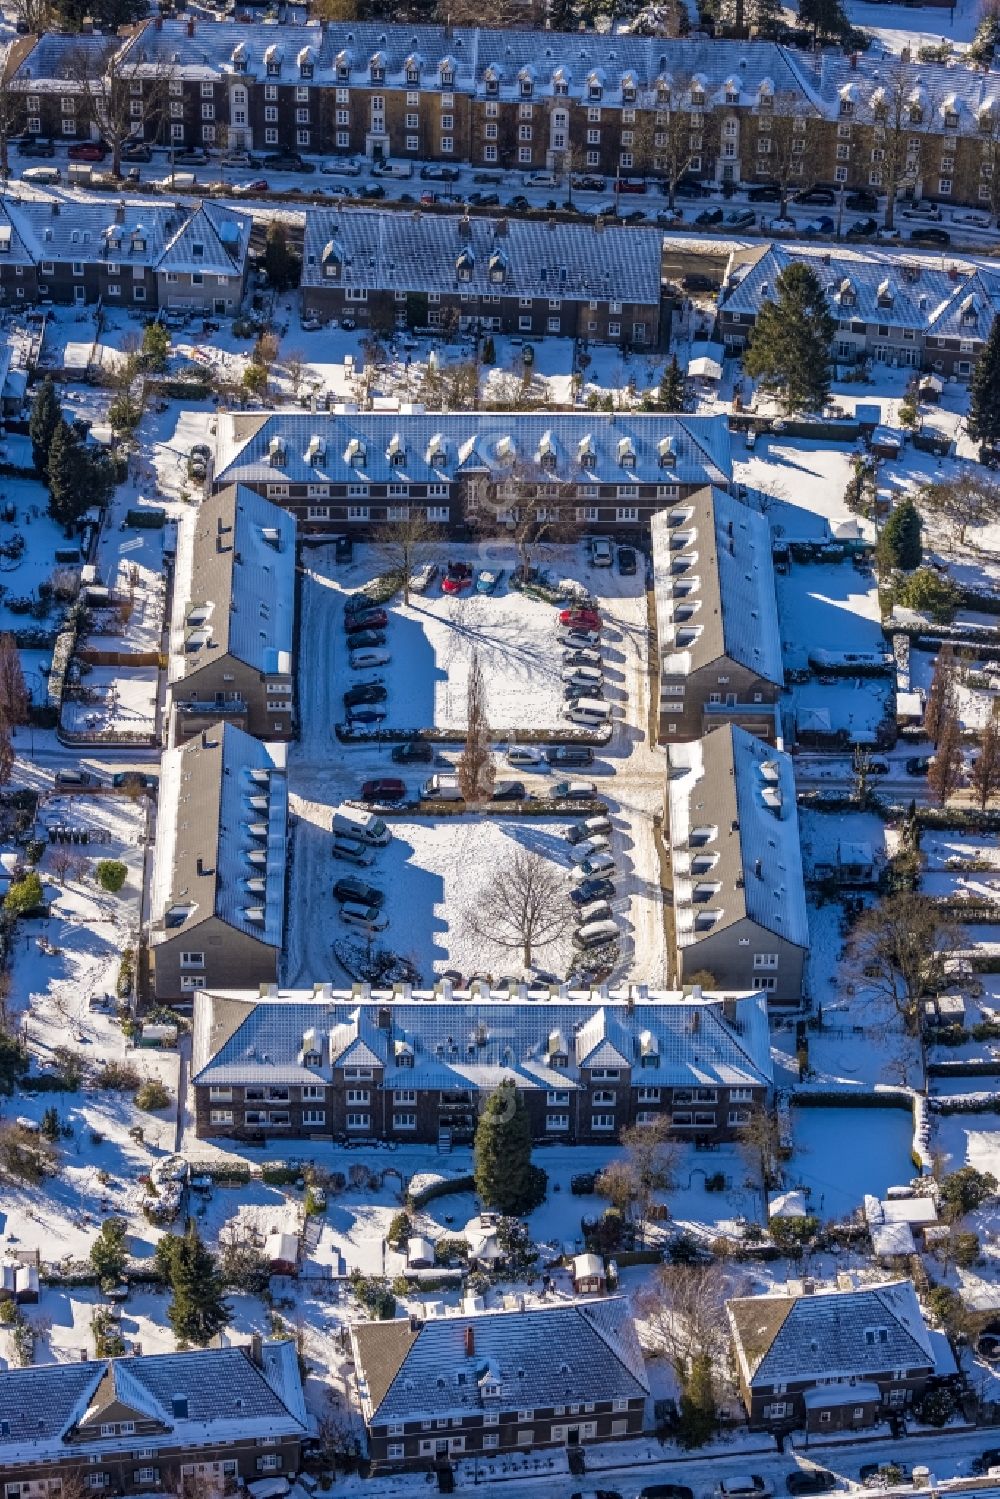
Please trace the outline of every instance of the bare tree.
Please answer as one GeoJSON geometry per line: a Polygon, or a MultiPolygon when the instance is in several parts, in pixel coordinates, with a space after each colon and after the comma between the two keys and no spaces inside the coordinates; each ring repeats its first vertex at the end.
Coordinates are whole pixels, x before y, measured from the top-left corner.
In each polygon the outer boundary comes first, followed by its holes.
{"type": "Polygon", "coordinates": [[[959,721],[953,710],[947,715],[939,726],[936,749],[928,771],[928,788],[942,806],[961,784],[964,761],[959,721]]]}
{"type": "Polygon", "coordinates": [[[20,90],[12,88],[9,84],[0,87],[0,174],[5,180],[10,174],[9,147],[11,138],[23,127],[25,116],[24,98],[20,90]]]}
{"type": "Polygon", "coordinates": [[[0,636],[0,713],[9,725],[18,726],[27,720],[30,698],[24,676],[20,655],[13,634],[4,631],[0,636]]]}
{"type": "Polygon", "coordinates": [[[655,104],[653,141],[655,166],[664,173],[669,206],[674,207],[677,182],[694,163],[712,154],[717,136],[717,121],[714,115],[700,115],[692,110],[692,80],[674,80],[669,87],[658,88],[655,104]]]}
{"type": "Polygon", "coordinates": [[[467,685],[467,719],[465,744],[457,766],[458,778],[464,801],[474,804],[487,801],[492,793],[495,771],[490,733],[486,710],[485,685],[478,652],[473,650],[467,685]]]}
{"type": "Polygon", "coordinates": [[[765,1192],[771,1189],[779,1180],[780,1140],[780,1130],[776,1113],[764,1104],[752,1109],[749,1121],[740,1131],[739,1140],[741,1150],[753,1170],[758,1173],[765,1192]]]}
{"type": "Polygon", "coordinates": [[[634,1185],[634,1197],[641,1233],[649,1217],[654,1193],[669,1190],[674,1184],[674,1175],[680,1147],[670,1134],[670,1119],[665,1115],[658,1115],[652,1123],[635,1125],[623,1129],[619,1139],[624,1152],[623,1163],[631,1175],[634,1185]]]}
{"type": "Polygon", "coordinates": [[[65,74],[81,95],[87,119],[94,125],[111,150],[111,170],[113,177],[121,176],[122,147],[129,138],[144,138],[147,124],[157,128],[166,116],[169,87],[169,69],[158,69],[151,77],[147,66],[138,61],[132,61],[120,38],[112,36],[97,57],[91,49],[82,48],[69,54],[65,74]]]}
{"type": "Polygon", "coordinates": [[[431,554],[442,539],[442,527],[428,521],[426,507],[414,505],[400,507],[399,517],[386,523],[378,532],[377,548],[387,567],[401,576],[404,606],[409,606],[413,573],[431,554]]]}
{"type": "Polygon", "coordinates": [[[27,33],[36,34],[49,30],[52,24],[54,7],[51,0],[15,0],[14,11],[17,19],[23,23],[27,33]]]}
{"type": "Polygon", "coordinates": [[[881,70],[878,84],[872,89],[866,103],[872,119],[871,133],[870,172],[873,182],[887,197],[884,223],[886,228],[893,228],[896,197],[902,189],[916,186],[922,174],[930,138],[928,131],[938,103],[924,83],[915,84],[913,71],[909,64],[898,61],[881,70]]]}
{"type": "Polygon", "coordinates": [[[570,542],[578,538],[580,529],[575,517],[575,508],[568,503],[574,495],[570,485],[560,481],[555,468],[547,468],[548,455],[543,455],[543,463],[537,466],[530,458],[520,459],[513,455],[510,462],[476,491],[473,512],[467,512],[481,530],[489,534],[503,533],[516,547],[523,578],[527,580],[531,573],[533,548],[544,540],[552,542],[570,542]]]}
{"type": "Polygon", "coordinates": [[[993,521],[1000,513],[1000,486],[987,472],[977,465],[968,464],[962,467],[954,477],[939,480],[926,486],[921,492],[920,499],[925,507],[936,514],[952,530],[959,545],[964,545],[968,528],[983,525],[993,521]]]}
{"type": "Polygon", "coordinates": [[[640,1305],[654,1351],[663,1355],[671,1366],[682,1390],[687,1384],[695,1361],[704,1354],[720,1366],[727,1357],[729,1348],[729,1328],[725,1304],[735,1289],[726,1273],[717,1265],[663,1265],[658,1268],[649,1289],[640,1297],[640,1305]]]}
{"type": "Polygon", "coordinates": [[[947,721],[955,716],[956,678],[956,665],[953,647],[949,642],[942,645],[937,655],[924,713],[924,729],[931,741],[937,746],[942,728],[947,721]]]}
{"type": "Polygon", "coordinates": [[[520,951],[525,969],[530,968],[536,951],[561,939],[569,928],[572,908],[568,898],[564,872],[550,860],[524,847],[518,846],[477,893],[467,917],[467,923],[472,933],[487,943],[506,950],[520,951]]]}
{"type": "Polygon", "coordinates": [[[992,715],[986,722],[982,730],[979,742],[979,752],[974,761],[970,778],[972,787],[979,801],[980,808],[985,811],[990,796],[1000,790],[1000,720],[992,715]]]}
{"type": "Polygon", "coordinates": [[[77,860],[69,847],[58,844],[51,852],[49,867],[54,877],[63,884],[70,871],[74,866],[77,860]]]}
{"type": "Polygon", "coordinates": [[[1000,109],[983,106],[978,116],[979,138],[981,144],[980,167],[980,186],[986,189],[987,195],[985,199],[991,219],[995,225],[1000,223],[1000,109]]]}
{"type": "Polygon", "coordinates": [[[782,92],[773,96],[771,110],[758,111],[757,160],[780,190],[780,215],[784,217],[789,193],[792,187],[802,184],[804,179],[815,180],[817,165],[814,122],[819,119],[818,113],[798,93],[782,92]]]}
{"type": "Polygon", "coordinates": [[[942,982],[946,957],[955,950],[961,939],[961,928],[944,917],[936,903],[929,897],[909,891],[901,891],[888,896],[864,912],[856,924],[851,941],[852,958],[859,982],[888,1002],[914,1035],[919,1031],[920,1000],[942,982]]]}

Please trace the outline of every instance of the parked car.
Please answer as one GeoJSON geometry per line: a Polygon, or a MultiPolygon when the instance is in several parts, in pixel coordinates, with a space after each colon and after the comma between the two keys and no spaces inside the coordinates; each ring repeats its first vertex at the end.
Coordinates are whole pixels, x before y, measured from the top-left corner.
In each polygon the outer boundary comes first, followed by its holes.
{"type": "Polygon", "coordinates": [[[445,576],[442,581],[442,591],[447,594],[456,595],[472,587],[473,575],[473,569],[469,564],[449,561],[447,565],[445,576]]]}
{"type": "Polygon", "coordinates": [[[877,212],[878,206],[878,194],[864,189],[858,189],[847,195],[845,202],[846,208],[852,211],[871,213],[877,212]]]}
{"type": "Polygon", "coordinates": [[[583,800],[592,798],[596,796],[596,786],[593,782],[582,780],[573,781],[568,780],[558,782],[551,788],[550,795],[552,799],[563,800],[583,800]]]}
{"type": "Polygon", "coordinates": [[[688,1487],[684,1485],[669,1483],[647,1485],[640,1490],[637,1499],[694,1499],[693,1491],[688,1487]]]}
{"type": "Polygon", "coordinates": [[[756,215],[752,209],[737,209],[726,215],[724,222],[725,227],[736,230],[752,227],[756,221],[756,215]]]}
{"type": "Polygon", "coordinates": [[[599,651],[589,648],[564,651],[562,664],[564,668],[581,666],[594,667],[600,667],[602,663],[602,657],[599,651]]]}
{"type": "Polygon", "coordinates": [[[596,609],[585,607],[571,607],[562,610],[559,615],[559,622],[562,627],[574,630],[578,628],[588,631],[600,631],[602,627],[602,622],[600,614],[596,609]]]}
{"type": "Polygon", "coordinates": [[[207,165],[209,158],[208,152],[202,148],[196,147],[179,150],[175,153],[173,159],[176,165],[193,166],[202,166],[207,165]]]}
{"type": "Polygon", "coordinates": [[[806,237],[813,237],[833,234],[835,229],[835,221],[831,215],[821,215],[820,217],[801,226],[800,232],[806,237]]]}
{"type": "Polygon", "coordinates": [[[572,845],[577,845],[599,835],[604,836],[610,833],[612,824],[609,819],[602,815],[595,815],[571,826],[566,833],[566,840],[572,845]]]}
{"type": "Polygon", "coordinates": [[[351,633],[348,643],[351,650],[357,650],[381,647],[386,643],[386,636],[384,631],[363,627],[359,627],[351,633]]]}
{"type": "Polygon", "coordinates": [[[572,629],[568,630],[561,630],[558,639],[565,648],[570,650],[589,649],[595,649],[600,646],[600,634],[593,630],[572,629]]]}
{"type": "Polygon", "coordinates": [[[359,163],[349,159],[328,158],[322,162],[320,169],[323,174],[332,175],[337,175],[360,176],[362,169],[359,163]]]}
{"type": "MultiPolygon", "coordinates": [[[[683,177],[674,185],[674,193],[675,197],[696,198],[702,198],[710,196],[712,189],[709,185],[692,178],[683,177]]],[[[668,191],[668,185],[664,184],[664,191],[668,191]]]]}
{"type": "Polygon", "coordinates": [[[747,193],[748,203],[766,203],[770,202],[781,203],[781,191],[778,183],[763,183],[753,187],[747,193]]]}
{"type": "Polygon", "coordinates": [[[331,853],[333,858],[360,866],[366,866],[372,864],[372,855],[368,848],[360,839],[356,839],[344,834],[337,834],[333,836],[331,853]]]}
{"type": "Polygon", "coordinates": [[[430,742],[419,740],[410,740],[392,747],[391,756],[393,762],[402,764],[421,763],[430,763],[434,757],[434,747],[430,742]]]}
{"type": "Polygon", "coordinates": [[[348,722],[350,726],[359,726],[366,727],[383,722],[387,715],[387,710],[382,704],[350,709],[348,716],[348,722]]]}
{"type": "Polygon", "coordinates": [[[713,227],[722,223],[724,219],[724,214],[722,208],[711,208],[702,211],[695,217],[693,222],[696,227],[713,227]]]}
{"type": "Polygon", "coordinates": [[[481,594],[494,595],[499,587],[504,576],[504,570],[494,571],[483,569],[479,574],[475,584],[476,592],[481,594]]]}
{"type": "Polygon", "coordinates": [[[127,162],[151,163],[152,159],[152,148],[143,141],[125,142],[121,150],[121,160],[127,162]]]}
{"type": "Polygon", "coordinates": [[[254,157],[249,151],[242,149],[225,152],[220,159],[221,166],[226,168],[243,169],[255,169],[260,167],[261,163],[260,158],[254,157]]]}
{"type": "Polygon", "coordinates": [[[412,573],[410,581],[410,591],[420,594],[425,593],[437,576],[439,570],[437,563],[429,562],[419,567],[412,573]]]}
{"type": "Polygon", "coordinates": [[[607,878],[585,878],[569,892],[569,899],[575,906],[582,907],[597,899],[605,899],[609,900],[614,897],[615,889],[613,882],[607,878]]]}
{"type": "Polygon", "coordinates": [[[347,902],[340,906],[340,919],[348,924],[359,926],[370,932],[377,932],[385,930],[389,923],[388,915],[376,905],[366,905],[355,902],[347,902]]]}
{"type": "Polygon", "coordinates": [[[344,706],[349,710],[358,706],[377,704],[386,701],[388,695],[387,690],[383,684],[376,682],[368,682],[355,685],[347,690],[343,695],[344,706]]]}
{"type": "Polygon", "coordinates": [[[380,608],[375,608],[344,615],[344,630],[350,635],[365,631],[384,628],[388,622],[388,617],[386,611],[380,608]]]}
{"type": "Polygon", "coordinates": [[[613,913],[608,901],[599,899],[591,902],[585,906],[577,908],[574,914],[574,919],[578,925],[586,925],[594,921],[611,919],[613,913]]]}
{"type": "Polygon", "coordinates": [[[795,193],[795,201],[798,203],[819,206],[834,206],[836,202],[836,192],[831,188],[820,186],[814,186],[795,193]]]}
{"type": "Polygon", "coordinates": [[[770,1499],[773,1494],[773,1486],[761,1476],[756,1474],[745,1474],[721,1479],[716,1492],[720,1499],[770,1499]]]}
{"type": "Polygon", "coordinates": [[[572,846],[571,857],[572,864],[581,865],[592,856],[600,852],[608,852],[610,848],[610,842],[607,835],[596,835],[572,846]]]}
{"type": "Polygon", "coordinates": [[[70,146],[67,154],[69,160],[83,162],[102,162],[108,154],[108,148],[103,142],[97,141],[76,142],[70,146]]]}
{"type": "Polygon", "coordinates": [[[635,575],[637,568],[637,557],[634,548],[625,546],[619,546],[617,555],[619,573],[624,576],[630,576],[635,575]]]}
{"type": "Polygon", "coordinates": [[[684,290],[690,292],[714,292],[719,284],[712,277],[704,273],[689,273],[682,278],[681,286],[684,290]]]}
{"type": "Polygon", "coordinates": [[[801,1469],[786,1476],[786,1489],[789,1495],[800,1496],[822,1494],[828,1492],[837,1486],[838,1478],[826,1469],[816,1468],[814,1469],[801,1469]]]}
{"type": "Polygon", "coordinates": [[[389,664],[392,659],[387,651],[375,649],[368,649],[352,652],[350,659],[350,668],[355,671],[377,668],[389,664]]]}
{"type": "Polygon", "coordinates": [[[575,883],[597,877],[609,876],[615,869],[615,860],[612,854],[606,850],[599,850],[584,860],[576,867],[570,871],[570,879],[575,883]]]}
{"type": "Polygon", "coordinates": [[[878,230],[878,225],[876,219],[872,217],[866,217],[849,226],[846,231],[845,237],[849,239],[859,239],[868,238],[876,234],[878,230]]]}
{"type": "Polygon", "coordinates": [[[457,181],[460,175],[459,168],[444,164],[427,164],[421,168],[420,177],[425,180],[446,181],[457,181]]]}
{"type": "Polygon", "coordinates": [[[877,239],[881,242],[897,242],[901,240],[901,230],[895,225],[888,228],[880,228],[877,232],[877,239]]]}
{"type": "Polygon", "coordinates": [[[368,780],[363,783],[361,790],[361,800],[367,802],[395,803],[405,800],[407,795],[405,783],[401,779],[394,777],[382,777],[368,780]]]}
{"type": "Polygon", "coordinates": [[[606,178],[600,175],[587,173],[572,176],[572,189],[583,192],[603,192],[606,187],[606,178]]]}
{"type": "MultiPolygon", "coordinates": [[[[259,177],[246,182],[233,185],[231,191],[237,194],[246,195],[260,193],[265,193],[269,191],[269,184],[266,178],[259,177]]],[[[307,328],[307,331],[315,331],[322,325],[315,319],[315,328],[311,329],[307,328]]],[[[306,328],[305,320],[302,327],[306,328]]]]}
{"type": "Polygon", "coordinates": [[[611,917],[599,921],[582,924],[571,934],[572,944],[579,949],[586,950],[602,947],[616,939],[619,934],[617,923],[611,917]]]}
{"type": "Polygon", "coordinates": [[[613,558],[612,542],[606,537],[594,537],[591,542],[591,562],[594,567],[604,568],[612,566],[613,558]]]}
{"type": "Polygon", "coordinates": [[[951,237],[948,231],[930,225],[919,227],[911,231],[909,238],[911,243],[921,245],[944,248],[948,247],[951,242],[951,237]]]}
{"type": "Polygon", "coordinates": [[[545,751],[539,746],[510,744],[506,756],[507,762],[510,767],[532,770],[544,770],[548,768],[548,759],[545,751]]]}
{"type": "Polygon", "coordinates": [[[334,882],[333,894],[339,901],[356,903],[367,906],[380,906],[386,897],[382,891],[354,876],[345,876],[334,882]]]}
{"type": "Polygon", "coordinates": [[[928,774],[931,762],[931,757],[925,756],[908,757],[905,762],[905,769],[907,773],[912,776],[924,776],[928,774]]]}
{"type": "Polygon", "coordinates": [[[53,142],[47,139],[31,137],[24,137],[17,144],[18,153],[24,156],[49,159],[55,156],[55,147],[53,142]]]}
{"type": "Polygon", "coordinates": [[[566,666],[561,673],[561,679],[563,683],[571,687],[579,687],[585,691],[590,690],[598,696],[603,685],[603,674],[599,667],[589,666],[566,666]]]}
{"type": "Polygon", "coordinates": [[[497,780],[494,785],[492,792],[491,799],[495,801],[513,800],[522,801],[528,797],[525,785],[522,781],[514,780],[497,780]]]}

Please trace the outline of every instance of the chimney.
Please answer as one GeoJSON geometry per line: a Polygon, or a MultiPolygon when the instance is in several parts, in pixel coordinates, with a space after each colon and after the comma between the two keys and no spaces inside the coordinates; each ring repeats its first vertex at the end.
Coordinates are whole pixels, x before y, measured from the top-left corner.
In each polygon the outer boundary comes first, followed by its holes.
{"type": "Polygon", "coordinates": [[[471,222],[467,213],[458,220],[457,228],[459,238],[463,240],[469,240],[471,236],[471,222]]]}
{"type": "Polygon", "coordinates": [[[858,53],[855,51],[850,54],[850,65],[852,70],[857,70],[858,66],[858,53]]]}
{"type": "Polygon", "coordinates": [[[52,217],[58,217],[60,213],[60,205],[57,200],[53,200],[51,206],[52,217]]]}
{"type": "Polygon", "coordinates": [[[494,228],[494,238],[496,239],[508,237],[508,220],[504,217],[499,217],[496,221],[494,228]]]}
{"type": "Polygon", "coordinates": [[[119,224],[124,224],[126,217],[126,206],[124,201],[120,201],[116,204],[115,213],[115,222],[119,224]]]}
{"type": "Polygon", "coordinates": [[[754,871],[756,878],[761,879],[763,878],[763,868],[761,858],[756,858],[754,866],[754,871]]]}
{"type": "Polygon", "coordinates": [[[557,222],[555,216],[550,216],[547,221],[547,227],[552,231],[556,230],[557,222]]]}
{"type": "Polygon", "coordinates": [[[262,1335],[257,1330],[252,1333],[249,1351],[249,1355],[252,1363],[259,1369],[263,1369],[263,1342],[262,1335]]]}
{"type": "Polygon", "coordinates": [[[193,16],[188,18],[187,22],[186,31],[188,38],[193,37],[195,33],[195,20],[193,16]]]}
{"type": "Polygon", "coordinates": [[[737,1003],[735,997],[731,996],[726,996],[723,1001],[723,1013],[725,1021],[731,1025],[735,1025],[737,1020],[737,1003]]]}
{"type": "Polygon", "coordinates": [[[467,1325],[465,1329],[465,1355],[470,1358],[475,1356],[475,1334],[473,1325],[467,1325]]]}

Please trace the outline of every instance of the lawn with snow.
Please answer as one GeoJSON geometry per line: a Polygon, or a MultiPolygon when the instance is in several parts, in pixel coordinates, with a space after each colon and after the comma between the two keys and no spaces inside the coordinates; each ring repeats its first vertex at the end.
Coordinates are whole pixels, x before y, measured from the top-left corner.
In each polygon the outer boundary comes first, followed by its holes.
{"type": "Polygon", "coordinates": [[[64,701],[61,717],[62,726],[71,733],[88,732],[105,734],[109,737],[150,736],[155,732],[158,674],[156,667],[95,667],[83,680],[83,698],[64,701]]]}
{"type": "Polygon", "coordinates": [[[848,652],[882,651],[885,647],[879,614],[877,590],[873,574],[858,572],[848,561],[838,565],[792,564],[789,572],[775,578],[785,666],[806,667],[810,650],[821,649],[848,652]]]}
{"type": "Polygon", "coordinates": [[[810,1211],[824,1221],[846,1217],[861,1207],[866,1193],[884,1197],[887,1187],[907,1183],[915,1173],[911,1158],[912,1118],[909,1108],[841,1108],[801,1107],[792,1110],[794,1152],[784,1171],[786,1187],[806,1189],[810,1211]]]}
{"type": "Polygon", "coordinates": [[[887,856],[887,828],[883,819],[871,813],[853,811],[834,814],[814,811],[804,806],[799,813],[800,835],[804,866],[808,877],[814,876],[817,865],[836,865],[839,855],[847,856],[847,845],[867,845],[876,861],[883,864],[887,856]]]}

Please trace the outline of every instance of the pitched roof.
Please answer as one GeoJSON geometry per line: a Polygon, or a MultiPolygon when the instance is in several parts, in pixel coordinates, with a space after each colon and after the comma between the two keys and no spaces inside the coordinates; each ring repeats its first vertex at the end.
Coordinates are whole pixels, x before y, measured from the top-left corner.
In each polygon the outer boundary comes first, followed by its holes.
{"type": "Polygon", "coordinates": [[[188,679],[227,652],[263,675],[292,672],[296,526],[295,517],[245,486],[231,486],[205,499],[198,512],[191,547],[191,572],[181,629],[175,643],[175,674],[188,679]]]}
{"type": "Polygon", "coordinates": [[[194,207],[174,203],[134,204],[122,201],[24,200],[9,194],[0,198],[0,225],[9,222],[28,257],[34,261],[111,262],[168,271],[201,272],[214,275],[243,275],[252,224],[251,217],[220,204],[204,202],[194,207]]]}
{"type": "Polygon", "coordinates": [[[283,930],[288,798],[285,771],[278,767],[270,748],[227,722],[163,754],[158,802],[159,822],[151,892],[151,940],[155,945],[191,931],[210,915],[269,946],[280,948],[283,930]]]}
{"type": "Polygon", "coordinates": [[[797,1381],[861,1377],[889,1369],[934,1366],[930,1334],[922,1316],[912,1282],[904,1280],[866,1288],[798,1295],[737,1298],[726,1304],[740,1366],[748,1385],[772,1385],[792,1378],[797,1381]]]}
{"type": "Polygon", "coordinates": [[[376,290],[467,291],[477,296],[495,294],[557,298],[566,301],[608,300],[658,306],[660,295],[662,236],[657,230],[493,219],[370,210],[320,208],[306,214],[302,286],[346,285],[376,290]],[[335,280],[328,276],[328,267],[336,270],[335,280]]]}
{"type": "Polygon", "coordinates": [[[408,1320],[400,1322],[398,1331],[385,1332],[397,1324],[365,1323],[351,1327],[363,1408],[368,1424],[412,1419],[418,1416],[468,1415],[488,1409],[531,1408],[559,1403],[644,1399],[650,1389],[627,1300],[618,1297],[605,1300],[431,1319],[413,1330],[408,1320]]]}
{"type": "Polygon", "coordinates": [[[278,448],[282,479],[295,483],[322,482],[346,483],[443,482],[474,471],[502,474],[509,470],[512,456],[520,469],[534,469],[550,484],[657,482],[686,485],[727,484],[732,473],[728,427],[724,417],[579,413],[331,413],[225,413],[219,415],[215,484],[274,482],[273,445],[278,448]],[[556,463],[552,469],[540,465],[543,438],[556,463]],[[351,463],[359,443],[365,460],[362,468],[351,463]],[[580,460],[592,454],[592,468],[580,460]]]}
{"type": "Polygon", "coordinates": [[[672,746],[669,752],[671,771],[667,785],[674,856],[674,895],[678,946],[688,946],[745,918],[798,946],[808,947],[809,936],[793,767],[790,757],[737,726],[726,723],[692,744],[672,746]]]}
{"type": "Polygon", "coordinates": [[[763,995],[686,999],[676,993],[596,1001],[590,993],[563,1000],[537,993],[533,998],[490,1001],[455,990],[451,996],[415,992],[409,1001],[382,995],[368,1000],[321,987],[316,996],[286,991],[274,997],[200,990],[195,995],[192,1077],[196,1084],[238,1082],[306,1083],[332,1080],[334,1068],[363,1048],[366,1065],[381,1066],[386,1089],[492,1088],[508,1077],[527,1090],[580,1088],[582,1067],[628,1065],[650,1086],[770,1085],[772,1073],[765,1001],[763,995]],[[551,1058],[563,1051],[568,1065],[555,1067],[551,1058]]]}
{"type": "Polygon", "coordinates": [[[783,686],[784,676],[769,528],[766,517],[721,489],[707,488],[652,516],[654,588],[661,670],[666,675],[689,674],[726,657],[765,680],[783,686]],[[683,593],[676,590],[679,573],[683,573],[683,593]]]}

